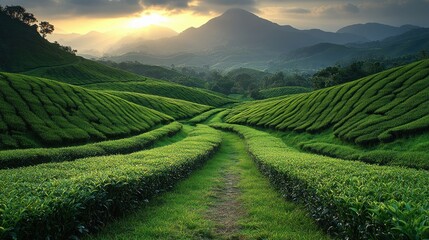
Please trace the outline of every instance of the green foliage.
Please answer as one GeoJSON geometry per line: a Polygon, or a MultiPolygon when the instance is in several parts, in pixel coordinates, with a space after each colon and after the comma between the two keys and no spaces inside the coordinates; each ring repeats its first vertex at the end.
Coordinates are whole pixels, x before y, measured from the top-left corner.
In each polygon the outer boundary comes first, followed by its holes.
{"type": "Polygon", "coordinates": [[[102,226],[111,219],[136,208],[139,203],[148,199],[157,193],[166,189],[188,175],[191,171],[200,166],[216,151],[222,140],[220,133],[214,129],[201,125],[196,128],[188,137],[181,141],[170,145],[127,155],[115,155],[104,157],[87,158],[70,162],[40,164],[36,166],[7,170],[0,170],[0,188],[3,192],[0,196],[0,230],[0,238],[35,239],[64,239],[78,236],[102,226]]]}
{"type": "Polygon", "coordinates": [[[158,124],[173,120],[169,116],[110,95],[44,79],[16,74],[0,73],[0,133],[1,137],[0,149],[10,149],[36,147],[66,146],[72,144],[103,140],[110,138],[127,136],[144,132],[158,124]]]}
{"type": "Polygon", "coordinates": [[[264,99],[282,96],[297,94],[302,93],[310,92],[313,91],[309,88],[297,86],[284,86],[286,87],[281,87],[265,89],[259,91],[258,94],[258,98],[256,99],[264,99]]]}
{"type": "Polygon", "coordinates": [[[221,106],[231,102],[233,102],[233,100],[227,98],[201,89],[188,87],[171,83],[160,81],[153,79],[147,79],[146,81],[140,82],[122,82],[108,83],[90,84],[85,86],[88,88],[100,90],[112,90],[117,91],[132,92],[162,96],[170,98],[182,99],[188,101],[205,105],[214,106],[221,106]]]}
{"type": "Polygon", "coordinates": [[[147,107],[163,113],[168,115],[176,119],[182,119],[192,117],[203,112],[208,110],[212,108],[212,107],[187,101],[158,96],[138,93],[129,92],[111,91],[105,91],[108,93],[139,105],[147,107]]]}
{"type": "Polygon", "coordinates": [[[342,140],[364,146],[379,144],[385,142],[390,142],[400,138],[425,132],[429,129],[429,124],[427,120],[429,113],[427,92],[429,88],[429,61],[425,60],[393,69],[352,82],[338,86],[307,93],[290,96],[280,99],[261,101],[253,103],[247,103],[234,108],[226,118],[227,123],[242,123],[259,126],[275,128],[281,130],[306,131],[313,134],[332,127],[334,135],[342,140]]]}
{"type": "Polygon", "coordinates": [[[249,152],[253,157],[259,168],[284,195],[293,200],[304,202],[312,217],[325,229],[333,235],[343,239],[425,239],[429,237],[429,204],[427,200],[429,196],[429,172],[395,167],[387,167],[365,164],[360,162],[346,161],[299,152],[285,145],[281,140],[266,133],[243,126],[227,124],[216,124],[214,127],[236,132],[244,138],[247,143],[249,152]]]}
{"type": "Polygon", "coordinates": [[[348,82],[383,71],[385,68],[380,62],[362,61],[358,61],[343,67],[340,66],[328,67],[319,71],[313,75],[312,80],[314,88],[319,89],[328,87],[348,82]]]}
{"type": "Polygon", "coordinates": [[[194,124],[201,123],[205,121],[215,114],[216,114],[225,110],[226,109],[221,108],[217,108],[205,112],[189,120],[189,123],[194,124]]]}
{"type": "Polygon", "coordinates": [[[21,167],[26,166],[49,162],[54,162],[71,161],[80,158],[109,155],[112,154],[125,154],[144,149],[152,145],[159,139],[166,136],[170,136],[178,132],[183,126],[177,122],[173,122],[173,123],[145,133],[132,137],[123,139],[106,141],[95,143],[77,146],[58,148],[46,148],[24,149],[20,149],[0,151],[0,169],[21,167]]]}

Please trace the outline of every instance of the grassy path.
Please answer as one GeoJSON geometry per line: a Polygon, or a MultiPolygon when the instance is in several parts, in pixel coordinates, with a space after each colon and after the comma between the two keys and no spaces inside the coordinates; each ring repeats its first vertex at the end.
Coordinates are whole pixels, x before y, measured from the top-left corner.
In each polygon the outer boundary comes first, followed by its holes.
{"type": "Polygon", "coordinates": [[[224,140],[219,150],[205,166],[180,183],[170,192],[162,194],[153,199],[138,211],[105,227],[98,235],[90,236],[89,239],[326,239],[327,237],[317,229],[313,222],[298,205],[285,201],[276,191],[272,189],[268,182],[258,171],[245,150],[245,144],[239,137],[231,133],[223,133],[224,140]]]}

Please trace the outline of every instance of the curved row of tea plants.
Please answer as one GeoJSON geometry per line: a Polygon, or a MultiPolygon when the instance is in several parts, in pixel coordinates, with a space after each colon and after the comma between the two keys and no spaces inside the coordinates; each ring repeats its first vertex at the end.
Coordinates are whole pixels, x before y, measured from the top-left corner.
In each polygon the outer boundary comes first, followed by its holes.
{"type": "Polygon", "coordinates": [[[140,106],[110,95],[74,86],[45,79],[23,75],[7,73],[0,73],[0,149],[7,149],[62,146],[79,143],[85,143],[93,141],[127,136],[144,132],[158,124],[173,121],[171,117],[151,109],[140,106]]]}
{"type": "Polygon", "coordinates": [[[155,194],[168,188],[179,180],[189,175],[192,170],[201,165],[217,150],[222,140],[220,132],[207,126],[199,125],[183,140],[174,144],[126,155],[115,155],[82,159],[70,162],[40,164],[36,166],[6,170],[0,170],[0,239],[14,238],[19,239],[67,239],[101,227],[109,220],[131,210],[138,206],[140,202],[148,199],[155,194]]]}
{"type": "Polygon", "coordinates": [[[306,141],[298,144],[301,149],[305,151],[348,160],[358,160],[364,162],[373,164],[397,166],[411,167],[412,168],[429,170],[429,153],[426,151],[409,151],[387,150],[380,149],[372,150],[360,150],[352,147],[330,143],[313,141],[306,141]]]}
{"type": "Polygon", "coordinates": [[[214,127],[236,132],[244,138],[248,146],[248,150],[260,169],[283,194],[291,199],[304,202],[311,214],[321,226],[333,235],[337,235],[341,238],[362,239],[429,239],[429,187],[429,172],[395,167],[386,167],[366,164],[360,162],[346,161],[300,152],[287,146],[279,139],[268,134],[245,126],[226,124],[215,124],[214,127]]]}
{"type": "Polygon", "coordinates": [[[23,72],[23,74],[50,79],[75,85],[79,85],[92,83],[107,82],[130,81],[145,81],[144,77],[125,71],[107,66],[99,63],[82,58],[76,57],[77,61],[72,63],[58,66],[40,67],[29,71],[23,72]]]}
{"type": "Polygon", "coordinates": [[[159,128],[133,137],[122,139],[106,141],[78,146],[55,148],[44,148],[22,149],[8,150],[0,151],[0,169],[21,167],[25,166],[36,165],[41,163],[71,161],[76,159],[97,156],[104,156],[112,154],[125,154],[141,150],[150,146],[163,137],[173,135],[182,129],[182,123],[174,122],[159,128]]]}
{"type": "Polygon", "coordinates": [[[139,105],[147,107],[163,113],[168,115],[176,119],[182,119],[192,117],[203,112],[208,110],[212,108],[211,106],[204,105],[178,99],[175,99],[159,96],[145,94],[129,92],[111,91],[105,91],[108,93],[139,105]]]}
{"type": "Polygon", "coordinates": [[[308,93],[299,94],[271,101],[265,101],[245,104],[237,107],[226,117],[226,121],[232,123],[239,123],[274,128],[282,130],[307,131],[315,133],[332,127],[334,135],[345,141],[353,142],[360,145],[369,145],[392,141],[398,138],[429,130],[429,100],[428,96],[429,88],[429,60],[424,60],[386,71],[352,82],[337,86],[308,93]]]}
{"type": "Polygon", "coordinates": [[[264,99],[269,98],[296,94],[303,93],[311,92],[312,90],[309,88],[297,86],[287,86],[283,87],[280,87],[265,89],[260,90],[259,93],[260,98],[264,99]]]}
{"type": "Polygon", "coordinates": [[[214,106],[216,107],[224,105],[228,103],[233,102],[233,100],[227,98],[210,92],[202,89],[194,88],[162,81],[161,80],[147,79],[146,81],[140,82],[120,82],[89,84],[84,86],[91,89],[102,90],[112,90],[117,91],[132,92],[155,95],[184,100],[205,105],[214,106]]]}
{"type": "Polygon", "coordinates": [[[217,108],[205,112],[189,120],[189,123],[194,124],[201,123],[205,121],[215,114],[216,114],[225,110],[224,108],[217,108]]]}

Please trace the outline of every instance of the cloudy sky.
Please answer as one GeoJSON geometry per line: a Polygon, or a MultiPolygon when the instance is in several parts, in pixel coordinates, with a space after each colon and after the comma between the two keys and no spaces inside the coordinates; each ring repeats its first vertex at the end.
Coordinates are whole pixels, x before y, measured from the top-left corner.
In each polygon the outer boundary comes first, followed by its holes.
{"type": "Polygon", "coordinates": [[[242,8],[250,11],[262,17],[283,25],[291,25],[300,29],[319,28],[324,30],[335,31],[343,26],[355,23],[378,22],[397,26],[405,24],[411,24],[429,27],[429,0],[351,0],[347,1],[329,0],[243,0],[0,0],[0,5],[20,5],[25,7],[29,12],[33,12],[40,19],[47,20],[54,24],[60,32],[70,32],[85,33],[92,30],[103,31],[138,28],[151,24],[167,26],[179,32],[191,26],[197,27],[230,8],[242,8]]]}

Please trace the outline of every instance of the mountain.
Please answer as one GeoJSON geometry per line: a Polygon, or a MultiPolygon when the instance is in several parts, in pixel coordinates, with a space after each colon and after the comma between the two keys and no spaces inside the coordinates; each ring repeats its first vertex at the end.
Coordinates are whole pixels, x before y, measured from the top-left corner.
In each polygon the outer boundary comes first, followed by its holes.
{"type": "Polygon", "coordinates": [[[406,32],[421,27],[410,25],[405,25],[398,27],[377,23],[368,23],[364,24],[356,24],[347,26],[342,28],[337,31],[337,33],[347,33],[357,35],[373,41],[381,40],[390,37],[402,34],[406,32]]]}
{"type": "Polygon", "coordinates": [[[301,30],[288,26],[282,26],[259,17],[254,14],[241,9],[230,9],[220,16],[213,18],[200,27],[187,29],[175,37],[145,42],[133,49],[132,53],[110,58],[115,61],[137,60],[147,64],[178,65],[189,65],[198,66],[207,64],[214,68],[223,69],[233,66],[264,68],[269,60],[280,53],[322,42],[330,42],[340,44],[352,42],[366,41],[366,39],[349,33],[330,33],[319,30],[301,30]],[[184,55],[184,58],[177,58],[178,55],[184,55]]]}
{"type": "Polygon", "coordinates": [[[313,70],[337,64],[347,64],[353,61],[361,59],[388,59],[401,58],[416,55],[423,51],[429,51],[429,28],[418,28],[399,35],[387,38],[381,41],[375,41],[364,43],[342,45],[327,43],[318,44],[308,47],[298,49],[282,55],[280,58],[271,62],[269,71],[277,71],[287,69],[313,70]]]}

